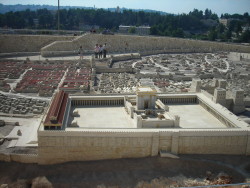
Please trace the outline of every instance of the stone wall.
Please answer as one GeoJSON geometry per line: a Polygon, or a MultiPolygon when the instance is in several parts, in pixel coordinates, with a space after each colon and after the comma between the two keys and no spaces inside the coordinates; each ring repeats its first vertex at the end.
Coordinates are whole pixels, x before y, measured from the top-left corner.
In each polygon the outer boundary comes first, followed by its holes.
{"type": "Polygon", "coordinates": [[[29,163],[38,163],[38,155],[32,154],[8,154],[0,153],[0,161],[11,162],[29,163]]]}
{"type": "Polygon", "coordinates": [[[98,67],[97,65],[96,69],[96,73],[134,73],[134,69],[130,67],[131,68],[112,68],[98,67]]]}
{"type": "Polygon", "coordinates": [[[152,156],[159,154],[152,151],[152,147],[153,141],[152,136],[154,132],[135,132],[117,131],[114,135],[114,132],[94,131],[75,132],[65,131],[43,131],[38,133],[39,135],[38,143],[39,147],[38,149],[39,159],[39,164],[49,164],[60,163],[68,161],[77,161],[100,160],[104,159],[127,158],[134,158],[152,156]]]}
{"type": "Polygon", "coordinates": [[[177,38],[163,37],[136,36],[124,35],[110,35],[90,34],[86,34],[71,41],[58,41],[48,45],[42,48],[41,52],[43,56],[49,56],[53,53],[61,51],[73,51],[78,49],[81,44],[84,50],[88,52],[93,51],[95,44],[102,44],[107,43],[108,47],[108,53],[124,53],[137,52],[145,55],[148,54],[162,53],[187,52],[208,52],[229,51],[246,53],[250,53],[250,46],[239,45],[233,44],[214,42],[194,40],[177,38]]]}
{"type": "Polygon", "coordinates": [[[243,53],[231,52],[228,56],[229,60],[235,61],[239,61],[243,59],[250,60],[250,53],[249,52],[247,53],[243,53]]]}
{"type": "Polygon", "coordinates": [[[189,130],[171,129],[167,130],[145,129],[139,130],[111,130],[107,131],[101,130],[92,130],[75,132],[57,131],[40,131],[38,137],[39,146],[38,150],[39,156],[38,163],[43,164],[52,164],[70,161],[78,161],[97,160],[123,158],[137,158],[157,155],[161,151],[170,152],[174,154],[216,154],[239,155],[250,155],[250,132],[246,130],[222,130],[224,129],[216,130],[189,130]]]}
{"type": "Polygon", "coordinates": [[[179,142],[178,153],[183,154],[220,154],[241,155],[246,155],[248,140],[248,132],[246,131],[234,131],[230,130],[224,131],[216,131],[210,130],[212,131],[186,131],[180,132],[179,137],[179,142]]]}
{"type": "Polygon", "coordinates": [[[0,42],[1,40],[0,49],[0,53],[4,53],[21,52],[40,52],[41,48],[55,41],[65,40],[69,40],[68,41],[73,39],[76,37],[70,36],[63,36],[43,35],[0,35],[0,42]]]}

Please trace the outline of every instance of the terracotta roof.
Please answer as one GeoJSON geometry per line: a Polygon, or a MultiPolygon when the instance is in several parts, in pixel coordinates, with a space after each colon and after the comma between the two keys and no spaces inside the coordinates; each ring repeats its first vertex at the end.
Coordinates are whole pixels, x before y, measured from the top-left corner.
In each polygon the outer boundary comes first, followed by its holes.
{"type": "Polygon", "coordinates": [[[59,91],[54,98],[52,102],[48,113],[45,120],[44,126],[62,126],[64,115],[65,112],[68,99],[68,94],[63,91],[59,91]]]}

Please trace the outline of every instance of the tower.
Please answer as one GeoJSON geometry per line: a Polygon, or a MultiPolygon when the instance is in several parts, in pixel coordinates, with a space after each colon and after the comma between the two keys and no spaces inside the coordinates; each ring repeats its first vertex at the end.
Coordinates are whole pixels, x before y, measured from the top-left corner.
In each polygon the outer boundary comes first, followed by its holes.
{"type": "Polygon", "coordinates": [[[214,92],[213,101],[216,103],[218,103],[225,107],[226,105],[226,90],[222,88],[215,88],[214,92]]]}
{"type": "Polygon", "coordinates": [[[227,82],[226,81],[226,80],[221,79],[217,82],[219,82],[219,86],[217,87],[221,88],[226,89],[227,82]]]}
{"type": "Polygon", "coordinates": [[[200,92],[201,90],[201,80],[199,79],[193,79],[192,82],[190,89],[190,92],[200,92]]]}
{"type": "Polygon", "coordinates": [[[244,90],[240,89],[239,90],[235,90],[232,92],[233,102],[233,110],[232,108],[233,113],[237,114],[245,111],[244,96],[244,90]]]}

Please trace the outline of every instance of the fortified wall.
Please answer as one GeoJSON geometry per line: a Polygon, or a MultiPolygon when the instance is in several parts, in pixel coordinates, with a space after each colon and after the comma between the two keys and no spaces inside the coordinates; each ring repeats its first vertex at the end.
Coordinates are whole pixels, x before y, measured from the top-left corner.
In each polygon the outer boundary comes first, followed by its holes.
{"type": "MultiPolygon", "coordinates": [[[[38,131],[38,164],[52,164],[73,161],[81,161],[126,158],[135,158],[152,156],[156,156],[160,153],[181,154],[214,154],[237,155],[250,155],[250,133],[248,125],[239,119],[219,104],[218,105],[201,93],[189,95],[158,95],[159,99],[162,101],[162,105],[171,103],[176,104],[198,104],[204,108],[222,122],[227,127],[215,128],[169,128],[165,129],[155,128],[136,129],[102,128],[95,129],[91,128],[71,127],[59,130],[45,130],[42,124],[38,131]]],[[[73,105],[88,105],[94,105],[98,104],[108,106],[113,105],[115,99],[110,96],[105,96],[106,100],[97,100],[90,96],[84,98],[75,96],[68,101],[73,105]]],[[[116,96],[117,104],[123,104],[122,97],[116,96]]]]}
{"type": "Polygon", "coordinates": [[[0,49],[0,53],[4,53],[23,52],[40,52],[40,49],[45,46],[55,41],[64,40],[71,40],[75,38],[76,37],[70,36],[63,36],[43,35],[0,35],[0,42],[1,40],[0,49]]]}
{"type": "Polygon", "coordinates": [[[173,52],[177,53],[190,52],[215,52],[222,51],[233,52],[250,53],[250,46],[248,46],[233,44],[214,42],[195,40],[177,38],[165,37],[141,36],[119,35],[112,35],[90,34],[85,34],[85,35],[78,37],[73,40],[56,41],[42,48],[41,51],[42,56],[50,56],[68,54],[75,54],[81,44],[86,53],[89,53],[93,51],[95,44],[102,44],[107,43],[109,53],[128,53],[137,52],[146,55],[158,53],[169,53],[173,52]]]}
{"type": "Polygon", "coordinates": [[[76,161],[97,160],[123,158],[135,158],[152,156],[156,156],[161,151],[176,154],[213,154],[250,155],[250,132],[245,130],[225,130],[221,129],[217,130],[176,130],[172,129],[164,130],[158,130],[153,129],[149,130],[99,130],[65,131],[38,131],[38,142],[39,147],[38,152],[38,163],[43,164],[52,164],[70,161],[76,161]]]}

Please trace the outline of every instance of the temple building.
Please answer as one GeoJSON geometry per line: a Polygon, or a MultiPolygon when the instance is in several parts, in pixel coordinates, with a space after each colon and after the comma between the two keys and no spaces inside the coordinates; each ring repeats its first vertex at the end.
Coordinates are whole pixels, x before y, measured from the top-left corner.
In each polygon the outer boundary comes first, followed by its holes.
{"type": "Polygon", "coordinates": [[[78,95],[68,94],[63,91],[57,93],[52,101],[49,109],[42,122],[38,131],[38,147],[39,163],[44,164],[50,164],[71,161],[98,160],[104,159],[125,158],[154,156],[159,154],[162,156],[167,155],[190,154],[225,154],[250,155],[250,134],[248,124],[238,118],[221,104],[221,98],[224,98],[219,89],[217,98],[214,98],[204,91],[195,93],[177,94],[158,94],[154,88],[148,87],[138,87],[135,95],[78,95]]]}

